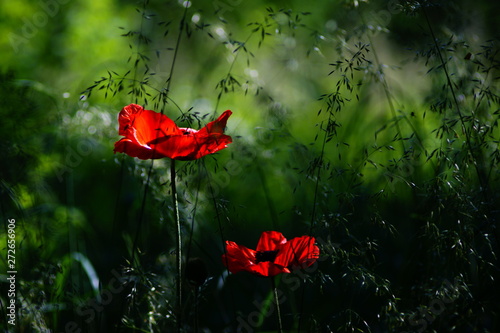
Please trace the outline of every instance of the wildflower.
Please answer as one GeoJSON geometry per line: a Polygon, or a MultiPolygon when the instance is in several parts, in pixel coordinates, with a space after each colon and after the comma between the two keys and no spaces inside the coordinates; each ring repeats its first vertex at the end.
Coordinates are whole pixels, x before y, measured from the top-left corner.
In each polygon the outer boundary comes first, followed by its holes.
{"type": "Polygon", "coordinates": [[[235,273],[242,271],[246,271],[258,275],[267,277],[277,275],[281,273],[290,273],[293,269],[306,267],[312,265],[319,256],[319,249],[315,244],[315,237],[305,236],[294,238],[288,241],[280,232],[272,231],[267,231],[262,233],[255,251],[231,241],[226,241],[226,252],[222,257],[223,262],[230,272],[235,273]]]}
{"type": "Polygon", "coordinates": [[[218,151],[226,147],[233,139],[229,136],[224,134],[224,129],[227,121],[232,112],[228,110],[221,114],[218,119],[209,123],[200,130],[188,128],[179,128],[174,121],[162,114],[149,110],[145,110],[142,106],[131,104],[122,109],[119,114],[119,134],[125,137],[115,143],[114,153],[121,152],[133,157],[137,157],[144,160],[149,159],[155,159],[167,157],[179,160],[193,160],[218,151]]]}

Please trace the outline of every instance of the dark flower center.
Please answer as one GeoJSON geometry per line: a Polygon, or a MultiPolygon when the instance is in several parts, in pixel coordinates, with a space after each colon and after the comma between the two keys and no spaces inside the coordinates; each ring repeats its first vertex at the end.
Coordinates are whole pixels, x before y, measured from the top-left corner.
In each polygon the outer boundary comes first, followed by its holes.
{"type": "Polygon", "coordinates": [[[256,263],[265,262],[273,262],[277,256],[278,250],[274,250],[276,251],[257,251],[256,256],[256,263]]]}

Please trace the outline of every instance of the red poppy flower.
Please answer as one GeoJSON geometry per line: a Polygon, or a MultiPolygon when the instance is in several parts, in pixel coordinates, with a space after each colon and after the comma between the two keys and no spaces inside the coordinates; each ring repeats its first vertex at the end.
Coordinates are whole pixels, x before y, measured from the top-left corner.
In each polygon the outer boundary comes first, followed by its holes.
{"type": "Polygon", "coordinates": [[[218,151],[226,147],[233,141],[231,137],[223,133],[227,121],[232,112],[228,110],[221,114],[218,119],[209,123],[203,128],[199,130],[188,128],[179,128],[171,119],[164,115],[150,110],[145,110],[142,106],[131,104],[122,109],[119,114],[119,134],[125,137],[115,143],[114,153],[121,152],[133,157],[137,157],[144,160],[167,157],[180,160],[193,160],[218,151]]]}
{"type": "Polygon", "coordinates": [[[226,252],[222,257],[223,262],[230,272],[235,273],[242,271],[247,271],[251,273],[263,276],[274,276],[281,273],[290,273],[291,269],[310,266],[314,263],[319,256],[319,249],[315,244],[315,237],[305,236],[294,238],[289,241],[279,232],[273,231],[267,231],[262,233],[255,251],[231,241],[226,241],[226,252]]]}

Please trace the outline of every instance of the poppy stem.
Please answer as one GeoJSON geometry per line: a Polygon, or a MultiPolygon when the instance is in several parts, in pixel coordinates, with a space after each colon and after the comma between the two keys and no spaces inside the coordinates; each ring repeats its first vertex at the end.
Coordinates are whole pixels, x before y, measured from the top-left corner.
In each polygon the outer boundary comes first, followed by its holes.
{"type": "Polygon", "coordinates": [[[176,285],[177,307],[178,311],[177,318],[177,332],[181,332],[182,295],[182,290],[181,286],[182,280],[182,248],[181,229],[179,215],[177,196],[176,185],[176,179],[175,160],[171,158],[171,168],[170,172],[171,176],[171,184],[172,198],[174,214],[174,218],[176,226],[176,264],[177,268],[176,285]]]}
{"type": "Polygon", "coordinates": [[[272,289],[273,289],[274,297],[274,301],[276,306],[278,321],[278,332],[281,333],[283,332],[282,325],[281,315],[279,298],[278,295],[278,293],[275,281],[275,277],[271,277],[272,289]]]}

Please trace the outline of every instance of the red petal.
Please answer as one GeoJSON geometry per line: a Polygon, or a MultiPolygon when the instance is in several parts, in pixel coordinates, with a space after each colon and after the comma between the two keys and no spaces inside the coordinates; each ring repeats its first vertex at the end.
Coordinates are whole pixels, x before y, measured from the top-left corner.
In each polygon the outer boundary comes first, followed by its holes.
{"type": "Polygon", "coordinates": [[[156,146],[157,151],[162,154],[171,158],[181,160],[192,160],[200,158],[206,155],[214,153],[228,146],[226,145],[232,142],[231,137],[223,134],[217,137],[211,136],[205,136],[198,134],[202,131],[186,131],[189,129],[185,129],[185,135],[177,135],[168,137],[164,137],[158,140],[158,144],[156,146]]]}
{"type": "Polygon", "coordinates": [[[226,147],[232,140],[230,136],[223,134],[227,121],[232,112],[228,110],[221,114],[218,119],[209,123],[199,131],[189,128],[181,129],[170,119],[166,115],[149,110],[145,110],[142,106],[131,104],[122,109],[119,115],[119,134],[126,137],[115,143],[115,152],[122,152],[134,157],[144,159],[168,157],[181,160],[193,160],[215,152],[226,147]]]}
{"type": "Polygon", "coordinates": [[[143,146],[134,141],[126,138],[123,138],[114,144],[114,152],[121,152],[126,154],[132,157],[137,157],[144,160],[151,159],[156,158],[154,159],[160,158],[167,157],[154,150],[147,146],[143,146]]]}
{"type": "Polygon", "coordinates": [[[278,266],[271,262],[263,262],[256,264],[256,259],[255,257],[256,251],[247,248],[247,247],[239,245],[234,242],[226,241],[226,253],[222,257],[223,264],[226,266],[231,273],[235,273],[245,271],[258,275],[267,277],[268,276],[274,276],[283,273],[290,273],[289,268],[278,266]]]}
{"type": "Polygon", "coordinates": [[[204,128],[200,129],[200,135],[208,136],[211,135],[213,136],[219,134],[223,134],[228,118],[232,115],[232,111],[228,110],[227,110],[221,114],[218,118],[218,119],[207,124],[204,128]]]}
{"type": "Polygon", "coordinates": [[[122,109],[119,114],[119,134],[127,137],[130,133],[130,129],[133,128],[137,133],[137,139],[141,144],[145,144],[161,136],[170,135],[181,134],[181,133],[175,122],[163,114],[155,112],[151,110],[145,110],[141,105],[131,104],[122,109]]]}
{"type": "Polygon", "coordinates": [[[158,152],[173,159],[184,160],[192,160],[200,158],[206,155],[214,153],[226,147],[233,140],[230,136],[223,134],[228,119],[232,112],[228,109],[216,120],[209,123],[204,127],[198,131],[190,128],[180,128],[179,131],[182,134],[159,138],[156,142],[158,152]]]}
{"type": "Polygon", "coordinates": [[[289,269],[285,267],[281,267],[271,262],[261,262],[261,263],[253,265],[248,267],[247,271],[254,274],[266,277],[273,276],[283,273],[290,273],[289,269]]]}
{"type": "Polygon", "coordinates": [[[142,106],[135,104],[130,104],[122,109],[119,114],[119,134],[126,137],[115,143],[115,152],[123,152],[133,157],[137,157],[142,159],[161,158],[168,156],[155,151],[154,140],[167,135],[172,135],[179,134],[180,130],[174,122],[165,115],[149,110],[145,110],[142,106]]]}
{"type": "Polygon", "coordinates": [[[234,242],[226,241],[226,253],[222,257],[223,262],[230,272],[235,273],[242,271],[248,270],[250,266],[255,265],[255,251],[247,248],[247,247],[239,245],[234,242]]]}
{"type": "Polygon", "coordinates": [[[280,232],[272,231],[266,231],[262,233],[257,245],[256,250],[257,251],[273,251],[281,249],[281,248],[287,241],[285,237],[280,232]]]}
{"type": "Polygon", "coordinates": [[[302,268],[312,265],[319,257],[320,252],[319,248],[315,244],[315,238],[308,236],[303,236],[301,237],[293,238],[286,243],[278,253],[274,263],[281,266],[285,267],[289,267],[302,268]]]}

